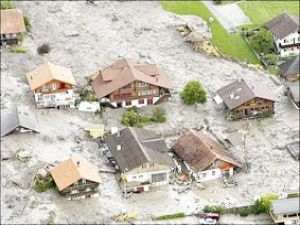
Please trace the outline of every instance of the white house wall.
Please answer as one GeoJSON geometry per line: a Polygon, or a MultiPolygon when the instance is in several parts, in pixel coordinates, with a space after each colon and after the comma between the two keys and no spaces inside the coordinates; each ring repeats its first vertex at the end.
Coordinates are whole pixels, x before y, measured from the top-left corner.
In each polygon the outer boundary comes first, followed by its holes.
{"type": "Polygon", "coordinates": [[[37,106],[44,107],[52,107],[66,105],[74,105],[75,103],[74,93],[73,89],[69,89],[68,91],[60,93],[53,93],[49,94],[37,93],[34,94],[35,101],[37,105],[37,106]]]}
{"type": "Polygon", "coordinates": [[[142,173],[130,174],[125,174],[128,183],[134,181],[142,183],[143,182],[148,182],[152,185],[155,186],[167,184],[169,181],[169,176],[170,170],[162,170],[158,171],[154,171],[142,173]],[[163,173],[167,173],[166,180],[160,182],[152,183],[152,175],[155,174],[161,174],[163,173]]]}
{"type": "MultiPolygon", "coordinates": [[[[126,106],[126,101],[122,101],[121,104],[122,107],[124,108],[137,107],[141,107],[149,105],[147,103],[147,98],[144,98],[144,102],[143,104],[139,104],[139,99],[135,99],[131,100],[131,105],[126,106]]],[[[153,104],[155,104],[160,98],[161,97],[153,97],[153,104]]],[[[112,106],[117,107],[117,102],[110,102],[110,103],[112,106]]],[[[104,97],[102,101],[102,99],[99,101],[104,102],[105,102],[104,97]]]]}
{"type": "Polygon", "coordinates": [[[275,44],[278,51],[281,56],[283,57],[291,55],[296,55],[300,53],[300,51],[299,46],[295,46],[287,48],[282,48],[281,49],[280,44],[284,46],[284,45],[297,44],[299,45],[300,41],[299,39],[300,35],[298,32],[295,32],[291,34],[282,39],[277,39],[274,35],[275,44]],[[295,39],[295,43],[294,41],[295,39]],[[284,42],[285,41],[287,42],[284,42]]]}

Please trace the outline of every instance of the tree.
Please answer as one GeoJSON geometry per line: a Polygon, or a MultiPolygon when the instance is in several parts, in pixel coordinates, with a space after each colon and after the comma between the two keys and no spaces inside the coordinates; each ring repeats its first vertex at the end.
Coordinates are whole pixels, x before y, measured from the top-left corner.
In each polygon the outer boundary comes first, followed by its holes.
{"type": "Polygon", "coordinates": [[[180,94],[181,97],[184,103],[189,105],[197,103],[205,103],[206,101],[206,92],[199,81],[191,81],[189,82],[188,82],[184,88],[184,89],[180,94]]]}
{"type": "Polygon", "coordinates": [[[154,108],[152,116],[152,121],[156,122],[154,123],[159,123],[166,122],[167,118],[166,117],[166,112],[164,108],[160,107],[155,107],[157,108],[154,108]]]}
{"type": "Polygon", "coordinates": [[[270,205],[272,200],[274,200],[278,199],[278,196],[275,194],[271,193],[271,194],[266,195],[261,198],[262,205],[264,206],[266,214],[267,213],[271,212],[270,211],[270,205]]]}
{"type": "Polygon", "coordinates": [[[37,48],[37,50],[38,54],[42,55],[48,53],[49,53],[50,49],[50,47],[48,43],[45,43],[43,44],[37,48]]]}
{"type": "Polygon", "coordinates": [[[252,36],[250,40],[253,47],[258,53],[262,53],[267,54],[275,53],[274,43],[272,33],[268,30],[266,28],[262,28],[252,36]]]}
{"type": "Polygon", "coordinates": [[[15,8],[15,5],[9,0],[7,1],[1,1],[0,8],[2,10],[11,9],[15,8]]]}
{"type": "Polygon", "coordinates": [[[31,27],[31,23],[29,17],[28,16],[24,16],[23,18],[25,26],[27,31],[30,31],[31,27]]]}

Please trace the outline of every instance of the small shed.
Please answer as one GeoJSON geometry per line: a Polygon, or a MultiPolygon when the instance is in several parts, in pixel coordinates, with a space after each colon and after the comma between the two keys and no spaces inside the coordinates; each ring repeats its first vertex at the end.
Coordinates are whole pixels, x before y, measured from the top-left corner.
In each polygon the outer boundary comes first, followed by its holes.
{"type": "Polygon", "coordinates": [[[101,138],[103,137],[105,132],[104,129],[104,125],[102,124],[93,124],[95,125],[90,125],[85,128],[85,130],[89,132],[89,133],[92,138],[96,138],[100,137],[101,138]]]}

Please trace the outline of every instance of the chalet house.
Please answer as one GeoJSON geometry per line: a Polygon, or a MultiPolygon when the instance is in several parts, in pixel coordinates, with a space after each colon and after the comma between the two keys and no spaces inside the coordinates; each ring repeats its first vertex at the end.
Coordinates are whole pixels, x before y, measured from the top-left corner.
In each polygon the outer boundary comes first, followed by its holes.
{"type": "Polygon", "coordinates": [[[66,198],[70,200],[77,199],[81,199],[94,197],[99,195],[98,188],[99,184],[102,182],[96,166],[93,165],[83,160],[76,159],[73,157],[61,163],[54,168],[50,172],[52,177],[55,183],[57,188],[62,195],[66,196],[66,198]]]}
{"type": "Polygon", "coordinates": [[[38,67],[26,74],[28,82],[30,86],[32,91],[34,91],[34,97],[37,108],[56,107],[67,107],[74,106],[75,104],[74,90],[73,89],[76,84],[70,69],[50,63],[47,63],[38,67]]]}
{"type": "Polygon", "coordinates": [[[300,222],[300,200],[299,196],[297,197],[290,197],[282,199],[279,199],[271,201],[270,212],[271,217],[273,220],[275,224],[299,224],[300,222]]]}
{"type": "Polygon", "coordinates": [[[299,79],[300,75],[299,54],[298,56],[291,59],[279,65],[280,71],[280,77],[289,81],[294,81],[298,79],[299,79]]]}
{"type": "Polygon", "coordinates": [[[171,156],[168,154],[168,150],[163,138],[162,138],[154,132],[146,129],[138,128],[129,128],[125,128],[115,133],[107,135],[105,138],[107,145],[121,173],[121,178],[125,181],[125,185],[120,187],[128,191],[139,192],[148,191],[149,187],[168,184],[169,180],[169,176],[172,169],[175,166],[171,156]]]}
{"type": "Polygon", "coordinates": [[[276,97],[268,87],[258,82],[244,79],[239,79],[216,91],[217,95],[214,97],[214,101],[218,104],[224,103],[227,109],[228,119],[233,120],[237,119],[250,118],[264,117],[274,113],[274,103],[277,99],[276,97]]]}
{"type": "Polygon", "coordinates": [[[18,107],[14,108],[1,109],[1,138],[13,132],[31,132],[31,131],[35,132],[39,132],[39,126],[35,113],[32,111],[27,107],[16,106],[18,107]]]}
{"type": "Polygon", "coordinates": [[[1,33],[0,31],[1,37],[0,39],[1,45],[4,43],[11,44],[18,44],[18,39],[20,35],[26,32],[26,29],[24,21],[22,12],[20,10],[16,9],[8,9],[6,10],[1,10],[1,22],[0,20],[1,28],[1,33]]]}
{"type": "Polygon", "coordinates": [[[202,131],[197,132],[195,131],[191,131],[180,137],[172,148],[172,149],[177,157],[177,164],[179,172],[187,170],[191,177],[198,182],[213,180],[218,179],[225,177],[229,177],[233,175],[234,168],[241,167],[241,165],[234,158],[230,152],[229,152],[222,146],[202,131]]]}
{"type": "Polygon", "coordinates": [[[300,37],[299,20],[299,16],[286,14],[284,13],[274,18],[266,24],[266,27],[272,32],[276,47],[279,54],[279,55],[283,57],[291,55],[295,55],[299,54],[300,50],[299,51],[300,43],[300,37]]]}
{"type": "Polygon", "coordinates": [[[91,84],[97,97],[101,103],[108,103],[114,107],[129,107],[136,106],[138,107],[155,104],[159,103],[162,99],[170,94],[169,90],[172,86],[170,81],[161,69],[156,64],[140,64],[129,59],[122,58],[111,65],[97,72],[91,76],[91,84]]]}
{"type": "Polygon", "coordinates": [[[289,84],[288,85],[287,90],[287,94],[294,106],[299,110],[300,106],[300,102],[299,97],[300,99],[300,95],[299,91],[300,87],[299,81],[289,84]]]}

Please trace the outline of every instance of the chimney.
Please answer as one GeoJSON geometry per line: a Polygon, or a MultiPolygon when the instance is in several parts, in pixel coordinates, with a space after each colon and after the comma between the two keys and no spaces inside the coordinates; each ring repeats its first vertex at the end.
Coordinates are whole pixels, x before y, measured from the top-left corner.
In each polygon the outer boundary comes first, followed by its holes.
{"type": "Polygon", "coordinates": [[[158,77],[156,75],[156,82],[158,82],[158,77]]]}
{"type": "Polygon", "coordinates": [[[77,161],[77,167],[81,166],[80,165],[80,161],[77,161]]]}
{"type": "Polygon", "coordinates": [[[120,151],[121,149],[121,145],[117,145],[117,150],[120,151]]]}

